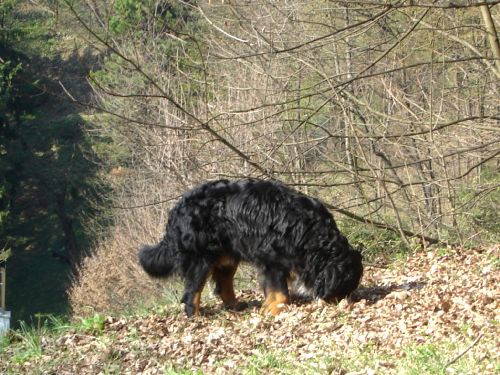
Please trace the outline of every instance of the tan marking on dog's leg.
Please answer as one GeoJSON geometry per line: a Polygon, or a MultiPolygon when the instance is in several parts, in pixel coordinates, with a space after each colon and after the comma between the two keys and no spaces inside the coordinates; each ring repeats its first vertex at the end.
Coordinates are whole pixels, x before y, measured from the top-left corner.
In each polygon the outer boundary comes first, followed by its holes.
{"type": "Polygon", "coordinates": [[[237,303],[237,301],[234,290],[234,285],[233,281],[234,279],[234,275],[236,271],[236,267],[230,269],[226,269],[222,271],[216,269],[213,274],[214,281],[215,281],[220,289],[219,291],[219,295],[223,302],[225,306],[230,308],[234,307],[237,303]]]}
{"type": "Polygon", "coordinates": [[[234,273],[233,275],[224,277],[221,282],[221,291],[220,296],[225,306],[230,307],[234,307],[237,303],[237,301],[234,290],[233,279],[234,273]]]}
{"type": "Polygon", "coordinates": [[[206,284],[207,279],[209,278],[210,272],[209,272],[205,278],[204,282],[203,282],[198,291],[194,293],[193,300],[192,300],[194,308],[194,312],[193,315],[198,316],[200,315],[201,298],[204,287],[206,284]]]}
{"type": "Polygon", "coordinates": [[[288,297],[280,291],[269,291],[267,294],[266,299],[263,306],[263,314],[270,314],[274,316],[278,315],[284,308],[288,303],[288,297]]]}
{"type": "Polygon", "coordinates": [[[200,308],[202,291],[199,291],[194,294],[193,300],[194,310],[195,308],[194,314],[195,316],[199,316],[200,314],[200,308]]]}
{"type": "Polygon", "coordinates": [[[234,290],[234,276],[236,272],[239,262],[228,256],[222,256],[218,261],[216,266],[213,271],[212,275],[213,279],[220,289],[219,291],[219,295],[223,302],[225,307],[233,308],[237,305],[237,301],[234,290]]]}

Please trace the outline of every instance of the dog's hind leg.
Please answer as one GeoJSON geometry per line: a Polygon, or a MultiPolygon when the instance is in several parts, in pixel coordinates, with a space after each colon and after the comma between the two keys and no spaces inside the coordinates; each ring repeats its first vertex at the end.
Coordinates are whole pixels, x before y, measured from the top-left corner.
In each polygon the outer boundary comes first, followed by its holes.
{"type": "Polygon", "coordinates": [[[215,287],[214,291],[222,300],[226,308],[234,309],[238,309],[239,305],[235,295],[233,282],[234,278],[238,265],[238,261],[231,259],[223,259],[218,262],[214,268],[212,272],[212,277],[215,283],[215,287]]]}
{"type": "Polygon", "coordinates": [[[264,272],[264,281],[263,285],[266,298],[263,305],[263,313],[268,313],[274,316],[278,315],[288,303],[289,299],[287,280],[290,273],[276,268],[267,268],[264,272]]]}
{"type": "Polygon", "coordinates": [[[194,264],[184,273],[185,287],[184,294],[181,302],[185,304],[185,312],[188,317],[195,315],[199,315],[200,311],[201,295],[209,274],[210,268],[207,264],[201,263],[194,264]]]}

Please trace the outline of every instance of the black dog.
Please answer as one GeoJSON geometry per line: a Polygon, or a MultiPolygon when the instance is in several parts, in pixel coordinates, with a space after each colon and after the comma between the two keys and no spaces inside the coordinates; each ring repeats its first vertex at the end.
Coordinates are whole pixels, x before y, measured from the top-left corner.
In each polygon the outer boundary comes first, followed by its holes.
{"type": "Polygon", "coordinates": [[[182,300],[187,315],[199,314],[201,292],[210,274],[216,285],[216,292],[227,307],[235,307],[237,303],[233,287],[233,278],[240,260],[255,264],[263,275],[263,287],[265,295],[264,310],[273,315],[277,315],[288,301],[288,281],[295,277],[311,292],[312,296],[328,301],[335,301],[347,296],[357,288],[363,273],[361,253],[352,249],[347,240],[339,231],[332,216],[322,203],[317,200],[296,192],[277,182],[248,179],[234,182],[223,180],[205,183],[187,192],[170,211],[165,237],[157,246],[144,246],[139,255],[141,265],[148,274],[155,277],[167,277],[179,272],[185,282],[185,292],[182,300]]]}

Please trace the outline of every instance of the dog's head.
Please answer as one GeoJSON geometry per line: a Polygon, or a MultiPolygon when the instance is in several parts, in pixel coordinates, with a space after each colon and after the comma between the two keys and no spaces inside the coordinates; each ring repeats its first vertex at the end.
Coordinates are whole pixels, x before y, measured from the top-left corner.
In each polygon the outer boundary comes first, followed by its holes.
{"type": "Polygon", "coordinates": [[[326,262],[325,266],[318,276],[313,289],[316,297],[329,302],[336,302],[348,296],[358,287],[363,273],[362,256],[360,252],[348,247],[338,255],[330,259],[326,262]]]}

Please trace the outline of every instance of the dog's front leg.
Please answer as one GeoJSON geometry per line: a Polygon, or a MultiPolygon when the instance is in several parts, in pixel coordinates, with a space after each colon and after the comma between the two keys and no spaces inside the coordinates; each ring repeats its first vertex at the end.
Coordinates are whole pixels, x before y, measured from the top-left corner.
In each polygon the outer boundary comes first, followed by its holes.
{"type": "Polygon", "coordinates": [[[289,297],[287,281],[290,273],[276,268],[267,268],[264,272],[264,283],[263,285],[266,298],[263,305],[263,313],[275,316],[281,312],[289,301],[289,297]]]}
{"type": "Polygon", "coordinates": [[[184,309],[187,316],[189,317],[200,314],[200,308],[202,292],[207,280],[209,272],[209,266],[204,264],[195,264],[184,274],[185,286],[184,294],[181,301],[185,305],[184,309]]]}

